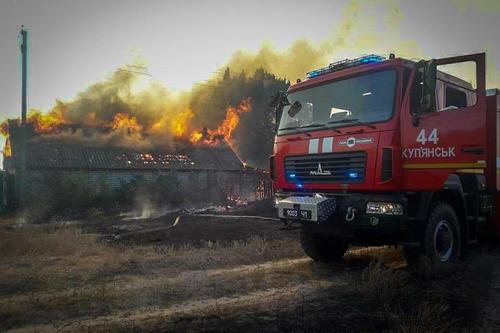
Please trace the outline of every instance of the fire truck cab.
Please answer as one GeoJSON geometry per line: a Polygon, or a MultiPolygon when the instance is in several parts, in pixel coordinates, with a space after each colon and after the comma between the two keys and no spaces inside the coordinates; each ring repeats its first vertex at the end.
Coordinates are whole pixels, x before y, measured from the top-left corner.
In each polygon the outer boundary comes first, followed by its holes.
{"type": "Polygon", "coordinates": [[[287,92],[276,94],[273,104],[277,113],[277,133],[270,164],[279,218],[287,224],[301,223],[301,243],[306,254],[317,261],[339,261],[350,245],[375,245],[398,244],[403,246],[409,267],[417,269],[428,268],[434,272],[452,270],[465,253],[467,245],[477,242],[481,231],[500,234],[500,222],[494,207],[500,203],[497,169],[500,141],[497,131],[500,108],[500,98],[498,89],[485,90],[485,53],[416,62],[391,56],[387,59],[374,55],[333,63],[326,67],[307,73],[307,78],[292,85],[287,92]],[[476,74],[473,82],[467,82],[440,70],[441,66],[461,63],[472,63],[476,74]]]}

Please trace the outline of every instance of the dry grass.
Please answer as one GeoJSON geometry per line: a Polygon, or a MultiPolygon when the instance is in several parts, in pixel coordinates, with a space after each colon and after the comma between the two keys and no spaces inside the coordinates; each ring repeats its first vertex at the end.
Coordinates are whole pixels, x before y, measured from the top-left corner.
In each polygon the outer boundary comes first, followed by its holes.
{"type": "Polygon", "coordinates": [[[361,282],[358,286],[359,289],[364,295],[378,299],[391,300],[395,297],[401,297],[402,292],[406,291],[405,286],[410,282],[410,275],[404,270],[387,267],[380,261],[375,260],[371,262],[367,268],[363,271],[362,275],[361,282]]]}
{"type": "Polygon", "coordinates": [[[142,246],[100,243],[98,235],[85,233],[73,226],[5,228],[0,222],[0,330],[23,327],[43,331],[64,330],[68,331],[85,330],[121,331],[165,328],[169,330],[205,328],[205,321],[218,325],[225,320],[237,320],[239,325],[254,325],[256,320],[251,313],[267,318],[280,314],[288,317],[289,326],[300,331],[308,328],[311,322],[316,322],[319,332],[324,325],[355,321],[366,322],[363,327],[370,327],[370,321],[383,323],[386,330],[398,332],[447,332],[456,328],[449,306],[437,290],[423,292],[417,281],[405,271],[401,251],[386,247],[350,249],[343,265],[319,265],[305,258],[297,241],[288,239],[269,240],[259,237],[225,243],[207,241],[197,246],[188,244],[181,246],[158,245],[142,246]],[[329,320],[316,317],[319,309],[329,320]],[[132,318],[123,324],[123,318],[132,318]]]}
{"type": "Polygon", "coordinates": [[[401,251],[393,248],[380,247],[376,248],[365,248],[352,250],[348,255],[350,260],[365,258],[370,258],[371,260],[367,267],[363,270],[360,281],[356,288],[357,292],[363,297],[376,303],[376,308],[373,315],[375,316],[380,309],[390,331],[405,333],[444,332],[456,331],[457,321],[452,318],[449,304],[440,295],[439,290],[424,291],[411,273],[404,269],[405,264],[401,251]],[[427,294],[432,294],[432,298],[425,298],[427,294]]]}
{"type": "Polygon", "coordinates": [[[60,227],[49,226],[36,228],[30,227],[21,227],[11,230],[0,229],[0,258],[23,256],[48,256],[75,255],[79,256],[96,254],[99,251],[97,241],[97,235],[83,233],[78,229],[71,227],[60,227]]]}
{"type": "Polygon", "coordinates": [[[386,266],[390,266],[396,268],[400,268],[406,265],[403,254],[401,249],[399,248],[385,246],[383,247],[365,247],[349,249],[345,257],[345,261],[349,262],[356,261],[361,261],[370,262],[374,260],[376,261],[383,262],[386,266]]]}
{"type": "Polygon", "coordinates": [[[387,308],[386,313],[387,319],[390,324],[391,330],[402,333],[426,333],[430,332],[437,333],[455,332],[459,331],[456,326],[457,320],[452,319],[450,315],[450,308],[448,304],[442,300],[440,301],[424,301],[415,308],[410,310],[404,310],[398,306],[394,308],[387,308]]]}
{"type": "Polygon", "coordinates": [[[188,244],[180,247],[164,245],[158,246],[135,246],[100,243],[98,235],[85,233],[73,226],[53,226],[47,227],[30,226],[10,228],[0,227],[0,302],[0,330],[30,324],[50,324],[52,328],[83,317],[108,315],[117,311],[129,311],[135,309],[172,305],[181,302],[229,296],[287,284],[286,276],[294,269],[293,265],[279,274],[266,275],[273,265],[260,267],[255,264],[302,256],[302,252],[296,242],[289,240],[279,240],[269,241],[259,237],[223,244],[208,241],[197,247],[188,244]]]}

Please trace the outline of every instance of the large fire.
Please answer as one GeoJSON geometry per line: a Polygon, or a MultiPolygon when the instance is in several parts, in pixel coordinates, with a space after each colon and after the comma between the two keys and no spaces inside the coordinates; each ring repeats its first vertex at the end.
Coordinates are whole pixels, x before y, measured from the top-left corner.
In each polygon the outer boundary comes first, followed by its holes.
{"type": "Polygon", "coordinates": [[[59,108],[55,108],[48,113],[43,113],[37,110],[32,110],[29,114],[27,119],[28,123],[32,124],[34,129],[38,133],[51,133],[55,131],[62,125],[67,123],[65,120],[62,110],[59,108]]]}
{"type": "Polygon", "coordinates": [[[9,157],[12,155],[11,146],[9,138],[8,127],[8,122],[6,121],[0,124],[0,134],[5,137],[6,140],[4,146],[3,151],[2,151],[4,156],[9,157]]]}
{"type": "Polygon", "coordinates": [[[111,124],[111,129],[114,131],[121,129],[125,129],[129,134],[141,132],[143,130],[143,126],[139,123],[136,117],[123,113],[116,113],[111,124]]]}
{"type": "MultiPolygon", "coordinates": [[[[147,126],[141,123],[138,117],[122,112],[117,112],[109,123],[97,122],[95,113],[89,112],[82,124],[75,123],[68,120],[66,110],[57,107],[46,113],[36,110],[30,111],[27,120],[36,133],[43,135],[57,134],[63,132],[67,126],[80,125],[89,128],[101,128],[111,133],[119,133],[130,138],[145,138],[166,132],[176,139],[189,142],[194,145],[217,145],[225,142],[234,150],[233,134],[239,123],[241,114],[252,111],[250,98],[246,98],[236,107],[231,106],[227,107],[224,120],[215,128],[196,128],[192,122],[194,114],[190,109],[169,116],[158,119],[147,126]]],[[[7,120],[0,125],[0,133],[7,139],[3,152],[5,156],[10,156],[11,152],[7,120]]]]}
{"type": "Polygon", "coordinates": [[[189,109],[188,111],[182,112],[175,116],[172,121],[171,127],[172,133],[173,133],[175,137],[181,137],[185,136],[188,130],[190,122],[194,115],[189,109]]]}
{"type": "Polygon", "coordinates": [[[12,156],[12,153],[10,141],[7,137],[3,150],[3,153],[5,157],[9,157],[12,156]]]}
{"type": "Polygon", "coordinates": [[[228,107],[226,110],[226,116],[222,123],[214,130],[209,129],[195,130],[191,132],[189,139],[194,144],[209,144],[207,145],[215,144],[222,138],[230,145],[232,146],[232,138],[233,132],[237,127],[239,123],[241,114],[246,113],[251,111],[251,105],[250,98],[243,100],[238,107],[228,107]]]}

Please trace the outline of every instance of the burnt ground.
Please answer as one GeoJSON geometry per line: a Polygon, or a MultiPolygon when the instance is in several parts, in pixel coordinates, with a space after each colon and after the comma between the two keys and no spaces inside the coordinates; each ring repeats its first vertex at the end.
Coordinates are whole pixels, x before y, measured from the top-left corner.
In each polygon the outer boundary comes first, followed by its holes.
{"type": "Polygon", "coordinates": [[[242,207],[214,206],[198,210],[178,210],[155,218],[145,218],[134,216],[130,214],[125,214],[76,223],[86,231],[101,234],[104,241],[117,241],[136,244],[166,244],[176,246],[187,244],[198,246],[203,244],[207,241],[222,243],[229,243],[233,241],[243,240],[253,237],[260,237],[270,240],[288,238],[297,239],[298,230],[288,230],[284,231],[283,224],[275,219],[275,211],[270,200],[255,202],[242,207]],[[263,217],[263,219],[255,218],[251,216],[263,217]],[[177,217],[181,219],[175,224],[177,217]]]}
{"type": "Polygon", "coordinates": [[[179,213],[171,213],[158,218],[128,219],[118,216],[68,223],[17,226],[15,217],[0,218],[0,331],[37,332],[65,331],[70,332],[175,332],[179,331],[236,332],[323,332],[327,331],[350,332],[500,332],[500,267],[500,245],[488,240],[470,250],[468,258],[454,275],[441,279],[420,281],[407,271],[399,248],[351,248],[343,262],[335,265],[314,263],[303,255],[297,239],[298,231],[283,231],[276,221],[247,217],[254,215],[273,217],[273,209],[261,203],[235,210],[213,209],[204,213],[221,216],[194,216],[187,214],[175,228],[170,228],[179,213]],[[241,218],[226,218],[227,214],[245,216],[241,218]]]}

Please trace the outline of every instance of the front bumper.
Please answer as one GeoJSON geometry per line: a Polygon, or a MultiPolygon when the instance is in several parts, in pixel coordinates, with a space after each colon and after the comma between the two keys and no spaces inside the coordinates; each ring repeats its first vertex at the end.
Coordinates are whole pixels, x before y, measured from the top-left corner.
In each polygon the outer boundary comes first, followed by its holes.
{"type": "Polygon", "coordinates": [[[300,222],[308,226],[338,231],[353,236],[359,236],[360,238],[383,237],[389,235],[394,236],[403,233],[407,228],[407,211],[408,203],[407,199],[404,195],[394,194],[352,193],[329,193],[325,194],[292,192],[278,192],[276,195],[276,202],[280,219],[287,223],[291,221],[300,222]],[[388,202],[401,204],[403,208],[403,215],[366,214],[366,207],[368,202],[388,202]],[[313,198],[324,198],[334,203],[334,208],[329,212],[329,216],[320,218],[320,211],[325,211],[319,207],[315,208],[310,205],[303,205],[302,202],[314,202],[313,198]],[[313,210],[312,217],[316,216],[319,218],[303,219],[299,216],[295,218],[284,216],[283,210],[289,207],[294,207],[299,210],[313,210]],[[296,200],[301,197],[311,198],[309,199],[296,200]]]}

